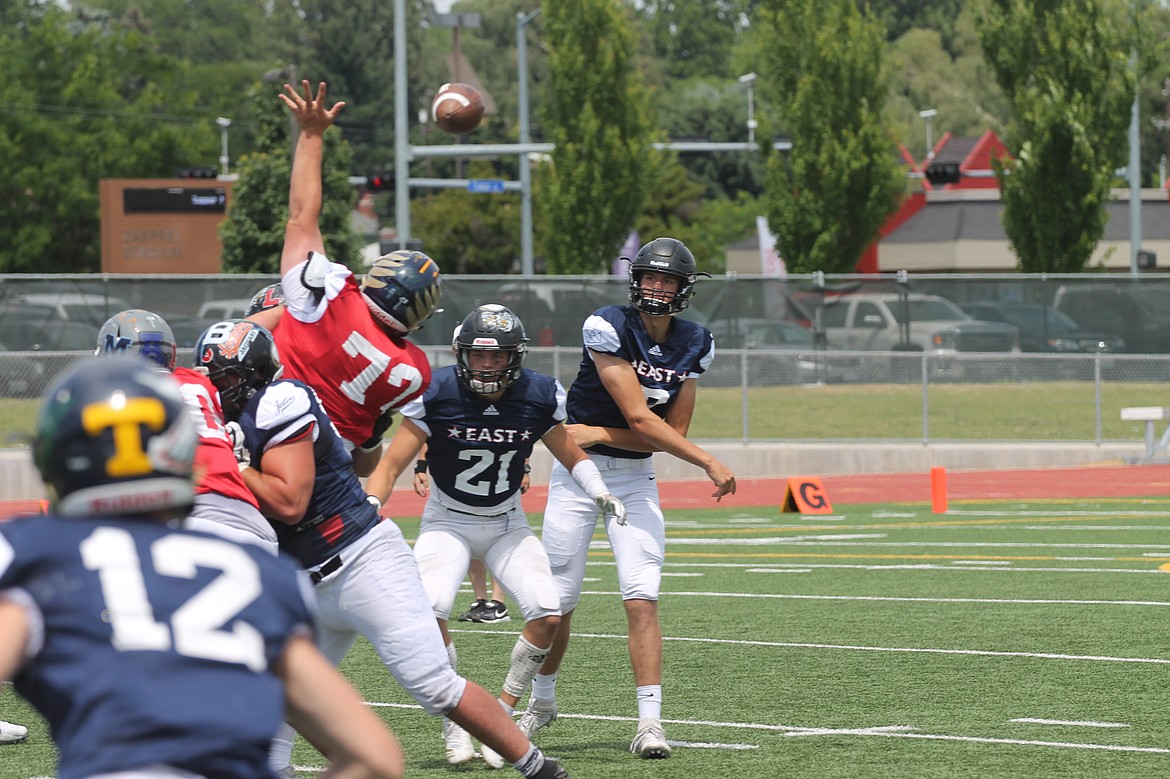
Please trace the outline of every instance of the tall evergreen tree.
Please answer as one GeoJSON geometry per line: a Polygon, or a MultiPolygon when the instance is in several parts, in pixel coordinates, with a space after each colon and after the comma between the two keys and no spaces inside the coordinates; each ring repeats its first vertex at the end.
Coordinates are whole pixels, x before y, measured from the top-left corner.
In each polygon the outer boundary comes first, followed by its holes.
{"type": "Polygon", "coordinates": [[[617,0],[546,0],[543,7],[551,83],[545,114],[548,140],[555,144],[551,165],[542,166],[542,197],[538,202],[547,219],[548,268],[552,273],[595,273],[607,268],[632,226],[644,199],[647,174],[652,165],[650,104],[632,68],[634,36],[623,5],[617,0]]]}
{"type": "Polygon", "coordinates": [[[777,238],[777,247],[790,272],[851,272],[905,192],[905,177],[896,156],[894,138],[882,115],[889,91],[883,59],[885,50],[882,27],[859,12],[852,0],[765,0],[761,13],[765,96],[774,104],[793,145],[788,153],[771,153],[767,163],[767,208],[770,225],[777,238]]]}

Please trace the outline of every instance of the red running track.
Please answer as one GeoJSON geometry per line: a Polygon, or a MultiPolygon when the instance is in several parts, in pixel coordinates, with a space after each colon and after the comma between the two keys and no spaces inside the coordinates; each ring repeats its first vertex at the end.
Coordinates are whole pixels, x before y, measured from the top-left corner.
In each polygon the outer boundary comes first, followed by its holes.
{"type": "MultiPolygon", "coordinates": [[[[947,500],[1100,498],[1160,496],[1170,497],[1170,465],[1120,465],[1001,471],[947,471],[947,500]]],[[[874,503],[921,503],[929,505],[931,501],[930,473],[835,475],[820,477],[833,506],[874,503]]],[[[786,477],[739,479],[737,493],[717,503],[711,496],[713,488],[709,482],[687,481],[663,482],[660,488],[662,507],[667,510],[724,506],[750,508],[778,506],[785,495],[786,477]]],[[[406,488],[395,490],[382,513],[392,517],[418,517],[425,501],[406,488]]],[[[534,513],[542,511],[547,494],[547,486],[539,485],[532,488],[524,497],[525,510],[534,513]]],[[[37,501],[0,501],[0,516],[38,511],[37,501]]]]}

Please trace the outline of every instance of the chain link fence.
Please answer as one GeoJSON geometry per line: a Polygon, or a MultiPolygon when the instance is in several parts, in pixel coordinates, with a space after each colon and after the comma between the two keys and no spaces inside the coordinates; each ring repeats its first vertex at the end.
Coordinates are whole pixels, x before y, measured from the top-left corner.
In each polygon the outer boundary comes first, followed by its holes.
{"type": "MultiPolygon", "coordinates": [[[[690,435],[695,439],[762,442],[835,441],[847,446],[868,441],[1013,441],[1103,443],[1140,441],[1145,431],[1141,422],[1122,422],[1122,407],[1170,405],[1170,277],[1085,275],[1076,276],[792,277],[786,280],[755,277],[727,277],[704,282],[685,316],[701,321],[716,334],[717,358],[700,383],[698,405],[690,435]],[[964,351],[963,344],[993,343],[966,339],[975,331],[965,310],[978,311],[984,325],[1000,309],[1013,313],[1021,306],[1030,318],[997,326],[1012,333],[1008,351],[964,351]],[[938,302],[959,308],[959,321],[925,322],[903,316],[915,301],[938,302]],[[883,311],[865,314],[861,302],[883,303],[883,311]],[[842,346],[850,323],[861,338],[842,346]],[[894,342],[876,340],[878,334],[892,335],[894,342]]],[[[0,276],[0,447],[22,445],[32,432],[39,397],[70,362],[92,351],[101,322],[124,308],[139,307],[157,312],[169,321],[180,344],[180,364],[190,364],[190,348],[206,326],[242,309],[253,293],[276,280],[274,276],[20,276],[0,276]]],[[[582,321],[601,305],[626,302],[628,281],[620,277],[451,277],[444,277],[443,308],[413,339],[425,348],[436,366],[451,364],[450,339],[453,329],[474,306],[492,301],[508,305],[521,317],[532,343],[526,366],[558,377],[568,388],[582,358],[580,333],[582,321]]]]}

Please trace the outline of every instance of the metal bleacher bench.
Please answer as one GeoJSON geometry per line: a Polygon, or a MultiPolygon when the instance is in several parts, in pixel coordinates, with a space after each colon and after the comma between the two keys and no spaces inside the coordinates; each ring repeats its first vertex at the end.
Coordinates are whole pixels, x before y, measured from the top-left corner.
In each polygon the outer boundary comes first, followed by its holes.
{"type": "Polygon", "coordinates": [[[1140,421],[1145,423],[1146,458],[1153,458],[1157,450],[1166,450],[1170,442],[1170,424],[1159,441],[1155,444],[1155,426],[1157,422],[1170,420],[1170,407],[1127,407],[1121,409],[1121,421],[1140,421]]]}

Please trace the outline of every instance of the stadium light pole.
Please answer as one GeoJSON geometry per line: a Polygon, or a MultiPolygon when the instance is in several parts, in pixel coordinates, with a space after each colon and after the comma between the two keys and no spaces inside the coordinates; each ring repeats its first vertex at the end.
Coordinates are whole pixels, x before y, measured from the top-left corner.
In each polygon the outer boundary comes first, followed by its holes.
{"type": "Polygon", "coordinates": [[[399,249],[406,249],[410,234],[409,173],[411,154],[408,132],[406,36],[406,19],[405,0],[394,0],[394,32],[395,121],[395,197],[397,242],[399,249]]]}
{"type": "Polygon", "coordinates": [[[748,130],[748,144],[752,146],[755,142],[755,131],[757,124],[754,114],[754,84],[757,78],[756,73],[750,72],[739,77],[738,82],[746,86],[747,90],[748,110],[747,128],[748,130]]]}
{"type": "MultiPolygon", "coordinates": [[[[289,64],[286,68],[270,70],[263,74],[261,81],[268,83],[279,83],[287,80],[288,84],[300,93],[301,86],[297,79],[297,68],[295,64],[289,64]]],[[[295,115],[289,112],[289,121],[290,161],[295,155],[295,151],[299,134],[299,127],[295,115]]]]}
{"type": "Polygon", "coordinates": [[[232,123],[230,119],[225,117],[217,117],[216,122],[221,130],[221,152],[219,160],[221,171],[221,176],[229,176],[228,136],[228,129],[232,123]]]}
{"type": "MultiPolygon", "coordinates": [[[[541,13],[540,7],[528,13],[518,12],[516,16],[516,29],[518,77],[519,127],[519,143],[524,146],[530,142],[529,126],[530,122],[528,96],[528,66],[527,59],[526,26],[541,13]]],[[[521,273],[526,276],[534,274],[533,228],[531,173],[531,161],[527,152],[521,152],[519,156],[521,192],[521,273]]]]}
{"type": "Polygon", "coordinates": [[[938,111],[932,107],[918,112],[919,117],[925,120],[926,136],[926,158],[927,162],[933,158],[933,147],[932,124],[933,118],[937,115],[938,111]]]}

